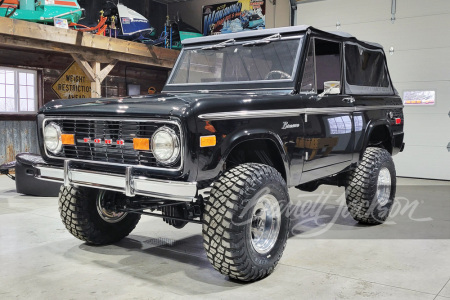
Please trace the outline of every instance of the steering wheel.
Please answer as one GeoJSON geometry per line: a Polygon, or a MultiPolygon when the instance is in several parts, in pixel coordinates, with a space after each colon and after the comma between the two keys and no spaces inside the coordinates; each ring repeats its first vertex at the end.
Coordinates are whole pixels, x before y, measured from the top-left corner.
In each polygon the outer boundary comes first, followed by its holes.
{"type": "Polygon", "coordinates": [[[272,79],[287,79],[291,78],[291,75],[287,73],[280,70],[272,70],[265,76],[265,80],[272,79]],[[279,75],[279,78],[271,78],[274,74],[279,75]]]}

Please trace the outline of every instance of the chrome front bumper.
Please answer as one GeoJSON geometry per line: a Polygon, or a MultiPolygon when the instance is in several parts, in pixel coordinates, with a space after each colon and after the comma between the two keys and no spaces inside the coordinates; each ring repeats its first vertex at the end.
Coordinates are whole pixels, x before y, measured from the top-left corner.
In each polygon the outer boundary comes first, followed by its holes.
{"type": "Polygon", "coordinates": [[[197,187],[196,182],[185,182],[165,180],[150,179],[146,177],[139,176],[137,177],[132,175],[133,167],[127,167],[125,174],[117,174],[107,173],[70,168],[70,161],[66,160],[64,164],[64,168],[45,165],[35,165],[34,167],[39,170],[38,179],[62,183],[65,186],[81,186],[90,187],[114,191],[121,192],[130,197],[138,195],[181,201],[191,201],[197,196],[197,187]]]}

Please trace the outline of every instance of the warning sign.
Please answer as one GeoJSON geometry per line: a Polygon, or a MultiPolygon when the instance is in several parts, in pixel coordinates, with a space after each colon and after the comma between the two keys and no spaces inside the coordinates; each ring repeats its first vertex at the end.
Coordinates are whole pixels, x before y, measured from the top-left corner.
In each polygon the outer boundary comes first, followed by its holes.
{"type": "Polygon", "coordinates": [[[73,62],[65,71],[59,78],[52,87],[53,91],[62,99],[81,98],[91,98],[91,82],[83,71],[76,62],[73,62]]]}

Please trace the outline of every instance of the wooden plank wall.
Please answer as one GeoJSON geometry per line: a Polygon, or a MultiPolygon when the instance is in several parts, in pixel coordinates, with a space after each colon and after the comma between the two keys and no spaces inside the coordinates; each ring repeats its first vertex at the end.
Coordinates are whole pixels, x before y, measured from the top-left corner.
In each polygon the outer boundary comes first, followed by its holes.
{"type": "MultiPolygon", "coordinates": [[[[42,81],[43,91],[39,91],[43,96],[43,104],[57,98],[51,87],[54,83],[64,71],[74,60],[68,55],[64,54],[58,55],[41,51],[25,52],[23,50],[8,48],[0,48],[0,66],[32,69],[42,73],[42,81]]],[[[111,73],[105,80],[102,85],[102,97],[127,96],[127,84],[135,84],[141,86],[141,94],[146,95],[149,87],[155,87],[157,91],[161,91],[168,76],[168,70],[164,69],[133,64],[118,63],[111,73]]],[[[15,160],[15,155],[24,152],[38,153],[37,141],[36,126],[34,121],[22,121],[6,119],[0,115],[0,164],[15,160]]]]}
{"type": "Polygon", "coordinates": [[[12,161],[14,161],[17,154],[25,152],[37,153],[39,152],[38,148],[36,128],[36,123],[33,121],[0,121],[0,164],[12,161]]]}
{"type": "MultiPolygon", "coordinates": [[[[39,91],[42,99],[41,103],[46,103],[57,98],[51,87],[68,66],[72,63],[73,59],[68,54],[42,51],[32,51],[24,49],[2,46],[0,44],[0,66],[32,69],[37,71],[42,81],[38,84],[43,88],[39,91]]],[[[150,87],[155,87],[157,91],[161,91],[168,76],[168,70],[136,64],[124,63],[119,62],[102,84],[102,97],[127,96],[127,84],[141,85],[141,94],[145,95],[150,87]]],[[[30,116],[7,117],[0,115],[0,164],[14,160],[18,153],[27,152],[38,153],[36,125],[30,116]]],[[[156,30],[158,37],[163,29],[167,11],[167,6],[150,0],[144,1],[121,0],[122,3],[140,13],[149,19],[150,23],[156,30]]],[[[91,24],[96,23],[101,9],[105,1],[94,1],[80,0],[80,5],[86,9],[86,19],[80,23],[91,24]]]]}
{"type": "MultiPolygon", "coordinates": [[[[69,65],[74,61],[69,55],[62,54],[58,55],[42,51],[26,52],[16,49],[0,49],[0,66],[8,67],[25,68],[37,70],[43,73],[44,86],[43,103],[46,103],[58,97],[52,90],[52,86],[69,65]]],[[[135,84],[141,86],[141,94],[147,94],[148,88],[152,86],[159,92],[163,87],[168,76],[168,71],[163,69],[149,67],[144,65],[118,63],[105,80],[102,86],[102,96],[127,96],[127,84],[135,84]]]]}
{"type": "MultiPolygon", "coordinates": [[[[114,69],[102,84],[102,97],[118,97],[127,95],[127,85],[130,84],[140,85],[141,89],[141,95],[147,95],[149,87],[155,87],[158,92],[162,90],[168,75],[168,71],[163,70],[147,69],[132,65],[126,65],[118,63],[114,69]]],[[[56,98],[56,94],[52,90],[52,86],[57,80],[64,70],[48,69],[43,69],[44,89],[44,104],[56,98]]],[[[67,66],[69,66],[71,62],[69,59],[67,66]]]]}

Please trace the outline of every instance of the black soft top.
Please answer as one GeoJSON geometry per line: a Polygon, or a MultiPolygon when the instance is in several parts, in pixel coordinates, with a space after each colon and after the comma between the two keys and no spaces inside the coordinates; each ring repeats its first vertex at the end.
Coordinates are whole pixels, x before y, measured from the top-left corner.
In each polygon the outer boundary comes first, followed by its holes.
{"type": "Polygon", "coordinates": [[[231,39],[241,39],[263,37],[273,35],[278,33],[283,34],[288,34],[303,33],[303,34],[309,30],[309,31],[319,35],[325,35],[338,37],[340,40],[350,41],[367,46],[371,48],[375,48],[384,49],[380,44],[371,42],[361,41],[357,39],[349,33],[337,31],[324,31],[320,30],[308,25],[299,25],[297,26],[283,27],[260,30],[254,30],[232,33],[208,36],[203,37],[191,38],[182,41],[182,44],[186,46],[191,46],[195,44],[203,43],[219,43],[231,39]]]}

